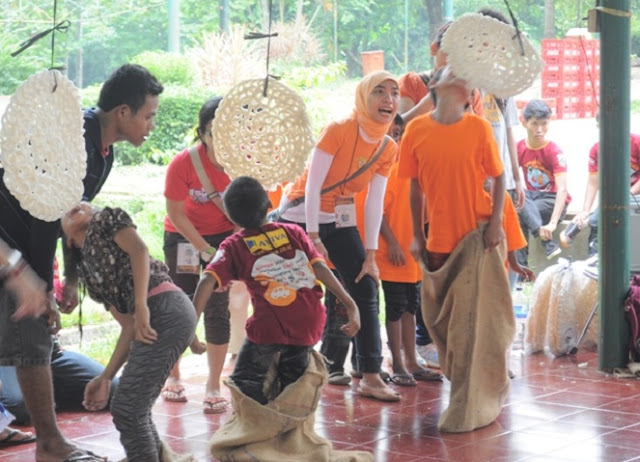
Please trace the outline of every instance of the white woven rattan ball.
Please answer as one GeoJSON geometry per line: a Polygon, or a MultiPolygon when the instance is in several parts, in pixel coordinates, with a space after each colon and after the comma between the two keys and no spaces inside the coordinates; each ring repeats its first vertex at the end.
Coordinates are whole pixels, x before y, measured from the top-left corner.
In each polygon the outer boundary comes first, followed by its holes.
{"type": "Polygon", "coordinates": [[[442,49],[447,55],[447,60],[454,74],[467,82],[470,87],[482,89],[500,98],[511,97],[530,87],[545,65],[538,54],[524,34],[518,34],[514,26],[506,24],[491,17],[476,13],[465,15],[454,21],[443,36],[442,49]]]}
{"type": "Polygon", "coordinates": [[[285,181],[291,181],[303,171],[314,142],[312,130],[302,98],[290,88],[274,79],[269,77],[267,95],[263,97],[264,79],[246,80],[233,87],[224,97],[216,113],[213,126],[213,138],[216,160],[222,164],[226,172],[232,179],[244,175],[255,177],[266,189],[273,189],[279,184],[285,181]]]}
{"type": "Polygon", "coordinates": [[[2,126],[0,130],[0,161],[4,169],[4,181],[7,188],[25,210],[35,217],[47,221],[54,221],[60,218],[81,199],[83,190],[82,180],[86,174],[86,157],[83,133],[83,114],[79,94],[72,82],[57,70],[45,70],[32,75],[19,87],[11,98],[2,119],[2,126]]]}

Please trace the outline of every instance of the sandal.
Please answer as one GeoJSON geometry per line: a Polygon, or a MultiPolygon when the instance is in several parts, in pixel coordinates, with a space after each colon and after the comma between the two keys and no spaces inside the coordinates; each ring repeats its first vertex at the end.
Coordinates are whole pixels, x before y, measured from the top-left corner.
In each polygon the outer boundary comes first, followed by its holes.
{"type": "Polygon", "coordinates": [[[407,374],[400,373],[391,375],[390,381],[395,384],[401,386],[409,387],[413,387],[417,386],[417,382],[412,374],[407,374]]]}
{"type": "Polygon", "coordinates": [[[374,388],[360,383],[356,390],[357,394],[361,396],[378,400],[386,402],[395,402],[400,401],[401,397],[398,393],[385,386],[384,388],[374,388]]]}
{"type": "Polygon", "coordinates": [[[30,432],[24,432],[8,427],[0,433],[0,448],[2,448],[34,442],[36,438],[34,434],[30,432]]]}
{"type": "Polygon", "coordinates": [[[443,381],[443,375],[430,369],[422,369],[412,373],[413,378],[420,381],[443,381]]]}
{"type": "Polygon", "coordinates": [[[211,397],[207,397],[203,402],[203,410],[204,414],[218,414],[226,412],[228,405],[227,400],[219,396],[215,396],[211,397]]]}
{"type": "Polygon", "coordinates": [[[188,400],[185,394],[185,387],[178,383],[169,383],[164,386],[161,392],[161,395],[165,401],[172,402],[187,402],[188,400]]]}
{"type": "MultiPolygon", "coordinates": [[[[385,382],[390,381],[391,378],[389,373],[385,371],[381,371],[380,374],[380,378],[385,382]]],[[[359,379],[362,379],[363,375],[363,373],[358,371],[352,370],[350,373],[351,377],[359,379]]]]}
{"type": "Polygon", "coordinates": [[[350,384],[351,380],[351,377],[342,371],[335,371],[330,374],[328,379],[328,383],[334,385],[341,385],[345,386],[350,384]]]}

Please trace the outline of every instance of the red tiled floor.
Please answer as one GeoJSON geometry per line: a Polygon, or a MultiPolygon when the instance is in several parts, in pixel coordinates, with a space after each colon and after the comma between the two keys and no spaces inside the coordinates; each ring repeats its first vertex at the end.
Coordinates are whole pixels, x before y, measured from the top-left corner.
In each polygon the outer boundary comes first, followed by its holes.
{"type": "MultiPolygon", "coordinates": [[[[439,415],[448,403],[449,383],[421,383],[413,388],[397,387],[404,399],[399,403],[384,403],[358,397],[355,391],[356,381],[350,386],[326,386],[316,414],[316,432],[329,439],[337,449],[371,451],[377,462],[516,462],[613,462],[640,461],[640,381],[616,378],[597,370],[597,353],[580,351],[577,357],[554,358],[543,354],[528,356],[513,351],[510,366],[517,376],[513,381],[509,398],[499,418],[491,425],[473,432],[458,434],[441,434],[436,427],[439,415]]],[[[181,366],[189,403],[169,403],[158,400],[153,409],[155,421],[159,432],[176,452],[192,452],[199,461],[214,461],[208,450],[208,439],[231,415],[231,411],[217,415],[203,415],[201,404],[204,388],[206,365],[203,357],[189,356],[181,366]]],[[[124,457],[117,432],[113,426],[110,415],[104,413],[60,413],[58,422],[64,434],[82,446],[115,460],[124,457]]],[[[34,460],[34,444],[0,449],[0,462],[34,460]]],[[[230,399],[229,392],[225,388],[223,395],[230,399]]]]}

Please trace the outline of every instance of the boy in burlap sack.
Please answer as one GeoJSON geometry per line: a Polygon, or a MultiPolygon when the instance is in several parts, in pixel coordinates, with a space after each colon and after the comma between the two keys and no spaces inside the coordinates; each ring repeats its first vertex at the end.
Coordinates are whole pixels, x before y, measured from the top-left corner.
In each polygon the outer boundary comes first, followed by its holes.
{"type": "Polygon", "coordinates": [[[314,414],[322,388],[327,381],[327,372],[321,357],[313,351],[313,346],[320,340],[327,312],[321,302],[322,292],[318,279],[345,304],[349,320],[341,329],[348,336],[353,337],[360,328],[359,314],[355,303],[329,269],[309,238],[298,225],[268,222],[266,215],[270,204],[267,194],[257,180],[246,176],[237,178],[228,186],[224,196],[224,204],[229,218],[242,229],[223,241],[204,273],[194,295],[194,302],[198,316],[215,288],[225,287],[232,280],[245,281],[252,298],[254,310],[246,325],[247,337],[238,355],[235,369],[227,383],[232,392],[234,416],[214,434],[210,442],[212,454],[223,461],[373,461],[370,453],[334,451],[331,443],[313,432],[314,414]]]}

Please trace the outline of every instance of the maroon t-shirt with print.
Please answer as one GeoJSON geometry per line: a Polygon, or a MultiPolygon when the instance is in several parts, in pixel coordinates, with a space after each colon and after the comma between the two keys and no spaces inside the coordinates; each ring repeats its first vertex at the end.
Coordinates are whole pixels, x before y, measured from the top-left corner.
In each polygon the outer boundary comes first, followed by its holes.
{"type": "Polygon", "coordinates": [[[312,346],[321,339],[327,313],[321,302],[323,292],[315,276],[312,264],[323,259],[304,231],[298,225],[278,223],[268,223],[259,228],[242,230],[225,239],[205,271],[215,277],[220,287],[225,287],[231,280],[240,280],[246,283],[252,299],[253,315],[246,321],[247,340],[257,344],[278,344],[304,346],[312,346]]]}

